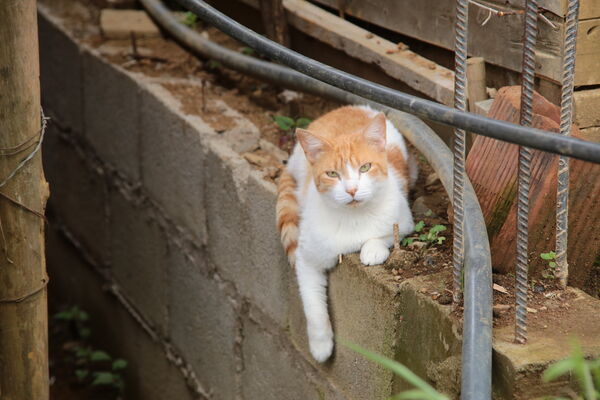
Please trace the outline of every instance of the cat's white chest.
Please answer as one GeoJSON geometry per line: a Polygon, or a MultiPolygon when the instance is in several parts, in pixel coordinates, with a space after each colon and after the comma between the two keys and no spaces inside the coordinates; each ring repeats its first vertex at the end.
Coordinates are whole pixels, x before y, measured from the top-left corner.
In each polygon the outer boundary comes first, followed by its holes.
{"type": "Polygon", "coordinates": [[[398,204],[402,195],[398,190],[396,194],[391,191],[384,198],[378,199],[376,207],[372,206],[341,211],[333,211],[329,208],[312,204],[303,211],[300,233],[300,241],[305,249],[311,249],[324,255],[332,255],[345,254],[359,251],[361,247],[367,240],[392,234],[393,226],[401,218],[400,213],[401,208],[398,204]]]}

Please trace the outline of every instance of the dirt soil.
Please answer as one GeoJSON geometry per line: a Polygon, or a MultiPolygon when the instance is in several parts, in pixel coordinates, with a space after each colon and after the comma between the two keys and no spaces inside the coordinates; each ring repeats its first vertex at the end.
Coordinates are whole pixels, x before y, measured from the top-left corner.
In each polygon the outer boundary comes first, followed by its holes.
{"type": "MultiPolygon", "coordinates": [[[[277,115],[314,119],[340,105],[320,98],[286,90],[225,68],[213,60],[197,58],[168,38],[105,40],[101,35],[97,26],[97,11],[82,12],[78,7],[66,7],[65,17],[73,19],[75,15],[79,20],[70,24],[87,43],[97,48],[112,62],[128,70],[151,76],[178,78],[163,85],[182,101],[184,112],[199,116],[218,132],[223,132],[232,127],[233,121],[214,106],[215,99],[223,101],[255,124],[265,140],[288,153],[293,146],[293,136],[288,132],[282,132],[274,122],[273,117],[277,115]]],[[[446,238],[441,244],[428,244],[416,246],[401,246],[401,254],[387,265],[393,279],[399,282],[415,276],[452,270],[452,228],[448,216],[448,196],[431,168],[422,157],[418,156],[420,174],[415,188],[410,195],[416,222],[421,221],[425,223],[425,232],[434,225],[444,225],[447,229],[438,235],[446,238]]],[[[544,326],[544,318],[550,314],[561,314],[568,305],[569,294],[559,291],[554,280],[536,280],[531,282],[530,299],[530,324],[544,326]]],[[[499,290],[494,290],[494,326],[504,326],[514,323],[514,276],[493,275],[499,290]]],[[[286,161],[267,148],[260,147],[242,155],[254,168],[264,171],[265,179],[276,181],[286,161]]],[[[198,23],[196,29],[217,43],[240,52],[248,51],[244,46],[215,29],[198,23]]],[[[450,304],[451,279],[449,274],[445,293],[435,293],[431,296],[442,304],[450,304]]],[[[461,319],[460,306],[455,316],[461,319]]],[[[81,0],[80,4],[89,5],[87,0],[81,0]]]]}

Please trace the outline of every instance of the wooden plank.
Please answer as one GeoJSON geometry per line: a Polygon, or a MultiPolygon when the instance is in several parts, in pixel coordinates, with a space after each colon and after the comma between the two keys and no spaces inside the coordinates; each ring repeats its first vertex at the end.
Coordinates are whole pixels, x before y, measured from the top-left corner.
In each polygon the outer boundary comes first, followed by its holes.
{"type": "Polygon", "coordinates": [[[485,62],[483,58],[479,57],[475,57],[467,59],[467,86],[469,110],[471,111],[475,110],[475,104],[486,99],[487,100],[485,67],[485,62]]]}
{"type": "MultiPolygon", "coordinates": [[[[415,0],[411,1],[381,0],[346,0],[344,13],[388,29],[450,50],[454,49],[455,0],[415,0]]],[[[486,24],[482,24],[489,14],[484,10],[471,3],[469,15],[469,56],[480,56],[485,58],[486,62],[515,71],[521,71],[523,18],[523,14],[500,17],[493,16],[486,24]]],[[[536,55],[537,74],[560,83],[562,63],[561,57],[563,26],[564,22],[561,18],[566,9],[566,0],[547,0],[540,2],[540,6],[553,12],[544,14],[560,28],[556,31],[548,24],[540,21],[536,55]]],[[[594,68],[592,62],[584,62],[577,68],[576,85],[600,84],[600,69],[594,68]]],[[[480,2],[506,12],[520,11],[525,0],[480,0],[480,2]]],[[[600,3],[596,0],[585,0],[582,4],[588,4],[587,15],[594,15],[600,6],[591,5],[600,3]]],[[[600,56],[600,47],[597,39],[589,42],[596,45],[595,50],[583,57],[592,60],[600,56]]],[[[315,0],[332,8],[337,8],[337,0],[315,0]]],[[[590,29],[586,21],[580,21],[580,33],[590,29]]]]}
{"type": "Polygon", "coordinates": [[[576,62],[575,85],[579,86],[594,85],[600,83],[600,18],[586,20],[579,22],[576,56],[576,62]]]}
{"type": "MultiPolygon", "coordinates": [[[[377,65],[387,74],[405,83],[412,88],[443,104],[453,105],[453,95],[454,75],[452,71],[414,53],[401,44],[393,43],[376,35],[303,0],[283,0],[283,4],[287,12],[287,18],[289,23],[302,32],[367,63],[373,63],[377,65]]],[[[256,0],[241,0],[252,6],[256,6],[256,0]]]]}
{"type": "Polygon", "coordinates": [[[260,9],[264,27],[267,37],[285,46],[289,46],[290,41],[287,26],[287,22],[285,18],[285,12],[281,0],[260,0],[260,9]]]}
{"type": "Polygon", "coordinates": [[[600,127],[600,89],[594,89],[590,90],[585,90],[575,91],[574,96],[574,104],[575,108],[574,113],[574,121],[581,128],[596,127],[600,127]]]}
{"type": "Polygon", "coordinates": [[[580,0],[580,18],[581,20],[585,19],[589,19],[596,18],[600,17],[600,1],[596,0],[580,0]]]}

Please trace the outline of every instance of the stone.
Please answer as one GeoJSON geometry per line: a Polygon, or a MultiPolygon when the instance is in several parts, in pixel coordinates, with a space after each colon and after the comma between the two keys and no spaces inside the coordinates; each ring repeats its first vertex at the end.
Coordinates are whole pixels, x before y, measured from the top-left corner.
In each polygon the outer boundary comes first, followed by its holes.
{"type": "Polygon", "coordinates": [[[166,235],[153,218],[147,206],[138,203],[117,190],[111,190],[109,194],[111,254],[111,272],[118,284],[122,287],[124,292],[143,316],[160,332],[164,334],[167,330],[168,318],[167,293],[167,271],[169,267],[167,253],[168,247],[166,235]]]}
{"type": "Polygon", "coordinates": [[[413,203],[411,208],[413,215],[413,217],[417,217],[420,218],[425,217],[427,213],[430,209],[425,202],[425,198],[426,197],[423,196],[416,198],[413,203]]]}
{"type": "Polygon", "coordinates": [[[440,180],[438,174],[434,172],[435,173],[432,173],[427,176],[425,186],[431,186],[435,184],[440,182],[440,180]]]}
{"type": "Polygon", "coordinates": [[[135,182],[140,179],[139,154],[139,84],[130,73],[106,61],[94,50],[85,50],[82,55],[84,75],[84,102],[85,136],[98,154],[107,163],[115,167],[131,181],[135,182]]]}
{"type": "Polygon", "coordinates": [[[205,242],[206,236],[204,197],[204,154],[201,136],[212,134],[212,130],[207,125],[189,124],[182,116],[179,102],[163,86],[156,84],[146,84],[140,92],[140,158],[142,182],[148,192],[164,209],[168,216],[180,226],[192,233],[195,242],[199,245],[205,242]]]}
{"type": "Polygon", "coordinates": [[[138,10],[127,10],[103,9],[100,13],[100,25],[103,36],[107,39],[129,39],[133,33],[138,38],[160,37],[160,31],[146,12],[138,10]]]}

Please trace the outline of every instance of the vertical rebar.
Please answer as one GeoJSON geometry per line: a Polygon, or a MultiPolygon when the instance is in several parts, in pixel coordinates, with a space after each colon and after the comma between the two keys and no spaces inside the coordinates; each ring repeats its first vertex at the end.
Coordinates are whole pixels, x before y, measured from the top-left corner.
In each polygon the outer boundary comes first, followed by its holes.
{"type": "MultiPolygon", "coordinates": [[[[573,108],[572,103],[574,85],[576,45],[578,24],[579,0],[569,0],[566,18],[565,29],[562,78],[560,134],[568,136],[571,134],[573,108]]],[[[557,274],[562,288],[566,287],[568,276],[567,246],[568,242],[568,211],[569,189],[569,158],[560,155],[558,169],[557,198],[556,227],[556,261],[558,269],[557,274]]]]}
{"type": "MultiPolygon", "coordinates": [[[[461,129],[454,129],[454,155],[453,178],[453,212],[454,216],[453,229],[453,299],[456,304],[461,299],[462,273],[464,261],[464,207],[463,202],[465,167],[465,131],[461,129]]],[[[454,107],[461,111],[466,111],[466,92],[467,38],[468,16],[468,0],[457,0],[455,36],[455,74],[454,97],[454,107]]]]}
{"type": "MultiPolygon", "coordinates": [[[[517,251],[516,274],[516,316],[515,339],[517,343],[525,343],[527,339],[527,306],[528,284],[528,227],[530,182],[532,153],[530,148],[520,147],[519,152],[517,223],[517,251]]],[[[535,50],[537,34],[537,13],[538,9],[537,0],[527,0],[525,14],[522,71],[521,102],[520,109],[520,125],[531,126],[533,114],[533,100],[535,69],[535,50]]]]}

